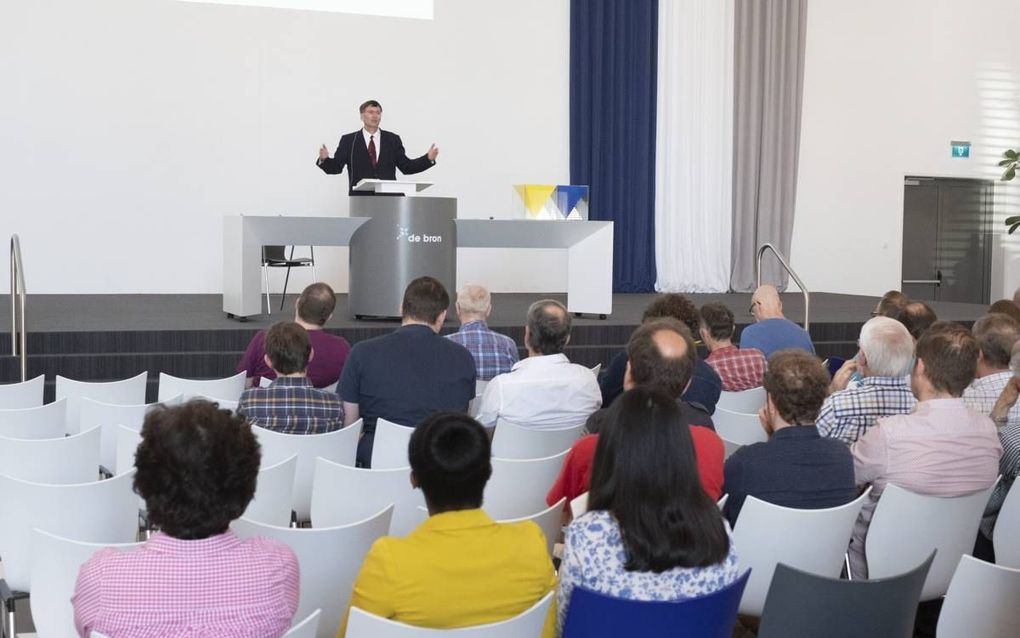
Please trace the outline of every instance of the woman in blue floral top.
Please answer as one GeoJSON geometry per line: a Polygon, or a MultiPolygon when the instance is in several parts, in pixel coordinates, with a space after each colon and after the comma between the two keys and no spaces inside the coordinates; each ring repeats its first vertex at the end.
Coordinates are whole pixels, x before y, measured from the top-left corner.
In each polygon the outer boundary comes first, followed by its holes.
{"type": "Polygon", "coordinates": [[[573,521],[566,530],[558,596],[559,623],[562,627],[573,588],[578,585],[607,595],[636,600],[679,600],[711,593],[732,583],[738,576],[738,566],[729,529],[714,502],[704,492],[698,475],[691,436],[681,421],[678,405],[664,395],[638,387],[625,393],[613,404],[596,450],[590,486],[589,512],[573,521]]]}

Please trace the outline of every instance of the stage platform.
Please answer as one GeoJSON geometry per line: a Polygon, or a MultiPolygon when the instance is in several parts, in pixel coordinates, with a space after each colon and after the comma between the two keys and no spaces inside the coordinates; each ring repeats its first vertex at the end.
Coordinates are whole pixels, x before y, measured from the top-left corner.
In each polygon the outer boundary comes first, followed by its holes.
{"type": "MultiPolygon", "coordinates": [[[[229,376],[254,332],[282,319],[293,317],[293,298],[290,294],[279,312],[280,296],[273,295],[274,312],[242,323],[225,317],[221,295],[29,295],[27,303],[29,377],[47,374],[47,400],[52,399],[54,374],[82,380],[108,380],[130,377],[142,371],[149,371],[149,401],[154,400],[159,371],[191,379],[229,376]]],[[[589,317],[576,318],[567,356],[584,365],[607,364],[614,354],[622,349],[654,294],[614,294],[614,312],[605,320],[589,317]]],[[[861,324],[868,319],[877,302],[875,297],[817,293],[811,295],[810,331],[819,356],[852,356],[861,324]]],[[[490,326],[523,344],[523,324],[529,303],[547,297],[565,301],[565,295],[534,293],[494,293],[490,326]]],[[[348,339],[352,343],[394,330],[397,321],[357,321],[347,315],[347,295],[339,295],[337,312],[325,328],[348,339]]],[[[19,362],[10,355],[10,316],[5,311],[0,318],[0,383],[18,381],[19,362]]],[[[730,307],[740,327],[751,322],[749,294],[689,294],[695,303],[722,302],[730,307]]],[[[939,317],[969,324],[985,313],[986,305],[932,303],[939,317]]],[[[802,322],[804,306],[802,294],[790,293],[782,295],[787,318],[802,322]]],[[[457,330],[456,318],[449,319],[443,333],[457,330]]]]}

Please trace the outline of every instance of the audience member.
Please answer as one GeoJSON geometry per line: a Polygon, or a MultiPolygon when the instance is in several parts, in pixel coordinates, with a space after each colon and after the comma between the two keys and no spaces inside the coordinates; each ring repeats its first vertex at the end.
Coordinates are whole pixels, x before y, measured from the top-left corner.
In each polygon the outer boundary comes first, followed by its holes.
{"type": "Polygon", "coordinates": [[[854,458],[856,481],[860,486],[871,484],[872,492],[857,521],[850,546],[850,560],[854,578],[867,578],[865,552],[867,530],[884,487],[891,483],[916,493],[945,497],[959,496],[988,488],[996,480],[1002,448],[994,425],[989,417],[966,406],[961,396],[974,377],[979,351],[978,343],[968,330],[956,323],[936,322],[917,340],[916,360],[911,377],[912,390],[919,403],[911,414],[888,416],[866,432],[851,448],[854,458]]]}
{"type": "MultiPolygon", "coordinates": [[[[697,306],[687,297],[681,294],[669,293],[658,295],[645,309],[641,323],[663,318],[675,319],[688,327],[692,336],[699,334],[700,318],[697,306]]],[[[722,388],[722,382],[717,372],[701,358],[696,356],[696,363],[690,384],[682,397],[686,401],[702,408],[710,415],[714,413],[722,388]]],[[[624,374],[627,362],[627,355],[625,350],[613,358],[601,381],[602,403],[607,407],[622,393],[624,374]]]]}
{"type": "Polygon", "coordinates": [[[343,401],[345,426],[363,417],[363,433],[358,448],[357,462],[360,467],[369,467],[377,418],[381,417],[398,424],[413,427],[431,414],[442,411],[466,411],[469,403],[475,397],[475,363],[469,352],[462,346],[438,335],[445,320],[450,301],[447,291],[438,280],[427,276],[414,279],[405,290],[402,305],[402,326],[393,333],[361,341],[353,349],[340,381],[339,393],[343,401]]]}
{"type": "Polygon", "coordinates": [[[461,326],[458,332],[448,335],[447,338],[467,348],[474,358],[478,380],[488,381],[497,375],[509,372],[518,361],[518,349],[516,343],[509,337],[493,331],[488,328],[486,321],[491,311],[491,296],[488,290],[479,285],[466,285],[459,291],[455,307],[461,326]]]}
{"type": "Polygon", "coordinates": [[[1020,307],[1019,307],[1011,301],[1007,299],[1002,299],[991,304],[988,310],[989,314],[995,313],[999,313],[1007,315],[1020,324],[1020,307]]]}
{"type": "MultiPolygon", "coordinates": [[[[972,333],[979,349],[975,371],[975,379],[964,391],[962,397],[966,406],[983,414],[990,414],[1001,394],[1013,376],[1010,366],[1011,354],[1020,336],[1020,325],[1007,315],[1000,313],[984,315],[973,324],[972,333]]],[[[1008,416],[1010,421],[1020,422],[1020,409],[1014,408],[1008,416]]]]}
{"type": "Polygon", "coordinates": [[[710,303],[702,306],[700,310],[700,336],[711,354],[704,360],[720,375],[722,391],[732,392],[747,390],[761,386],[766,365],[766,361],[762,352],[753,348],[739,349],[731,343],[735,328],[733,313],[725,305],[718,303],[710,303]]]}
{"type": "Polygon", "coordinates": [[[514,365],[511,372],[492,379],[486,387],[479,404],[478,421],[487,427],[494,427],[500,418],[533,429],[546,429],[583,423],[601,404],[601,396],[595,374],[588,368],[570,362],[563,352],[570,338],[571,315],[562,304],[553,300],[541,300],[532,304],[528,311],[524,338],[529,357],[514,365]]]}
{"type": "Polygon", "coordinates": [[[240,539],[229,530],[230,522],[242,515],[254,495],[261,451],[248,423],[207,401],[195,400],[177,407],[156,407],[146,415],[136,456],[135,490],[145,501],[150,523],[158,529],[141,548],[125,551],[102,549],[81,567],[73,599],[76,631],[84,638],[94,631],[113,637],[199,635],[245,638],[280,638],[289,628],[299,600],[298,563],[290,548],[269,539],[240,539]]]}
{"type": "Polygon", "coordinates": [[[766,405],[759,410],[761,424],[770,434],[769,441],[742,447],[732,454],[725,464],[724,492],[729,495],[723,512],[732,525],[736,524],[747,495],[781,506],[803,509],[816,509],[838,506],[853,500],[856,495],[853,460],[847,446],[837,441],[821,437],[814,424],[826,396],[829,379],[827,371],[817,357],[797,349],[777,351],[771,358],[763,381],[767,396],[766,405]]]}
{"type": "MultiPolygon", "coordinates": [[[[628,360],[624,381],[624,387],[628,390],[638,386],[654,390],[677,401],[690,381],[695,359],[694,343],[685,325],[671,319],[659,319],[642,324],[631,337],[627,350],[628,360]]],[[[722,441],[711,428],[711,419],[703,411],[679,400],[678,420],[674,426],[688,428],[693,442],[698,473],[704,489],[714,501],[722,495],[724,448],[722,441]],[[701,425],[706,419],[708,427],[701,425]]],[[[590,434],[578,440],[567,455],[559,476],[547,496],[547,502],[550,506],[565,497],[568,503],[589,490],[591,469],[599,434],[590,434]]],[[[599,411],[600,425],[595,430],[603,434],[607,429],[620,426],[608,420],[613,413],[612,408],[599,411]]]]}
{"type": "Polygon", "coordinates": [[[873,316],[883,316],[899,320],[909,302],[909,298],[901,292],[896,290],[890,290],[885,293],[878,303],[875,309],[871,314],[873,316]]]}
{"type": "MultiPolygon", "coordinates": [[[[429,417],[414,430],[409,445],[412,484],[423,491],[430,517],[406,537],[384,537],[375,542],[366,557],[354,584],[350,605],[385,618],[422,627],[443,629],[472,626],[505,620],[528,609],[556,586],[556,576],[542,531],[532,522],[498,524],[481,509],[484,488],[492,473],[488,433],[476,422],[463,414],[441,413],[429,417]]],[[[550,610],[543,637],[554,636],[554,608],[550,610]]],[[[346,628],[346,618],[336,637],[343,638],[346,628]]]]}
{"type": "Polygon", "coordinates": [[[676,600],[708,594],[729,585],[738,577],[739,569],[731,537],[715,503],[703,489],[697,473],[694,448],[689,429],[677,426],[681,419],[675,398],[640,387],[625,392],[611,407],[610,421],[614,423],[599,438],[593,468],[588,512],[573,521],[566,529],[558,595],[561,623],[566,614],[573,589],[578,586],[613,596],[637,600],[676,600]]]}
{"type": "Polygon", "coordinates": [[[908,329],[915,341],[919,340],[921,335],[933,325],[937,321],[937,317],[934,311],[929,305],[922,301],[914,301],[907,304],[902,315],[901,320],[908,329]]]}
{"type": "Polygon", "coordinates": [[[236,410],[254,425],[286,434],[320,434],[338,429],[343,426],[343,409],[339,396],[335,393],[314,388],[307,377],[307,368],[315,353],[310,345],[308,332],[297,322],[283,321],[273,325],[267,332],[264,343],[265,351],[265,362],[277,377],[268,388],[255,387],[244,390],[236,410]]]}
{"type": "Polygon", "coordinates": [[[995,558],[991,542],[992,535],[997,517],[1007,494],[1015,483],[1020,470],[1020,419],[1015,418],[1015,409],[1020,391],[1020,377],[1016,376],[1020,369],[1020,340],[1013,347],[1011,366],[1013,373],[1003,389],[991,412],[990,416],[998,428],[998,434],[1003,450],[999,468],[1001,479],[993,491],[983,517],[975,556],[993,562],[995,558]]]}
{"type": "Polygon", "coordinates": [[[821,436],[838,439],[848,444],[855,442],[881,418],[895,414],[905,414],[913,411],[916,401],[908,384],[914,356],[914,341],[907,329],[902,323],[884,316],[876,316],[864,324],[860,334],[858,355],[844,364],[834,377],[830,388],[834,392],[825,400],[815,424],[821,436]],[[850,378],[856,372],[863,376],[858,383],[848,388],[850,378]]]}
{"type": "Polygon", "coordinates": [[[771,357],[772,353],[782,349],[796,348],[815,353],[809,332],[784,317],[781,300],[775,287],[770,285],[761,285],[753,293],[750,311],[757,322],[743,329],[739,344],[741,348],[755,348],[761,351],[767,359],[771,357]]]}
{"type": "MultiPolygon", "coordinates": [[[[295,303],[295,321],[309,333],[309,341],[316,354],[314,362],[309,363],[308,377],[314,387],[323,388],[337,383],[352,347],[345,338],[324,332],[323,327],[332,316],[337,299],[330,286],[324,283],[314,283],[305,288],[295,303]]],[[[275,374],[265,360],[265,345],[266,331],[262,330],[253,337],[236,369],[237,372],[246,371],[247,375],[246,386],[259,386],[261,378],[275,379],[275,374]]]]}

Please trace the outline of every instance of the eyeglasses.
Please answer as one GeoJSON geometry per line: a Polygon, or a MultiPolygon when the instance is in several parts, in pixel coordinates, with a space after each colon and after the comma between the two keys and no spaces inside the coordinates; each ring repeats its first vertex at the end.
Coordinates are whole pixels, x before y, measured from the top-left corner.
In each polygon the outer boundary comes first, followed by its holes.
{"type": "Polygon", "coordinates": [[[760,302],[754,301],[749,308],[748,313],[752,315],[754,314],[754,308],[757,306],[761,305],[760,302]]]}

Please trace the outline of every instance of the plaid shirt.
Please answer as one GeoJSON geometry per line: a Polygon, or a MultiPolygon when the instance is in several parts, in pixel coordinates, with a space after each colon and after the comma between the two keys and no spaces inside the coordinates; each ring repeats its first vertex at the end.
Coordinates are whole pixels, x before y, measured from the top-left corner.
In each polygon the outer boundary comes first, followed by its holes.
{"type": "Polygon", "coordinates": [[[511,338],[488,329],[486,322],[481,320],[464,323],[458,332],[445,336],[449,339],[465,347],[472,355],[475,361],[478,380],[490,380],[497,375],[509,372],[513,366],[519,360],[517,345],[511,338]]]}
{"type": "Polygon", "coordinates": [[[833,393],[825,400],[815,424],[822,437],[838,438],[848,444],[855,442],[882,417],[898,414],[907,414],[913,411],[916,401],[905,377],[892,377],[872,376],[863,378],[857,386],[833,393]]]}
{"type": "Polygon", "coordinates": [[[1011,412],[1009,424],[998,431],[1000,441],[1003,451],[1000,461],[999,471],[1001,475],[1001,479],[993,491],[986,508],[980,529],[987,538],[991,539],[997,516],[1007,495],[1020,471],[1020,423],[1014,423],[1011,412]]]}
{"type": "Polygon", "coordinates": [[[306,377],[284,377],[275,379],[270,387],[246,389],[240,399],[237,412],[248,419],[254,425],[286,434],[321,434],[341,428],[343,424],[343,406],[338,394],[315,389],[306,377]]]}
{"type": "Polygon", "coordinates": [[[740,349],[734,346],[730,345],[711,352],[705,360],[718,374],[722,382],[722,390],[729,392],[741,391],[761,386],[766,366],[766,359],[761,351],[754,348],[740,349]]]}
{"type": "MultiPolygon", "coordinates": [[[[965,390],[962,396],[965,404],[969,407],[986,415],[990,415],[1000,395],[1014,373],[1009,370],[995,373],[976,379],[965,390]]],[[[1020,425],[1020,401],[1008,413],[1008,425],[1020,425]]]]}

